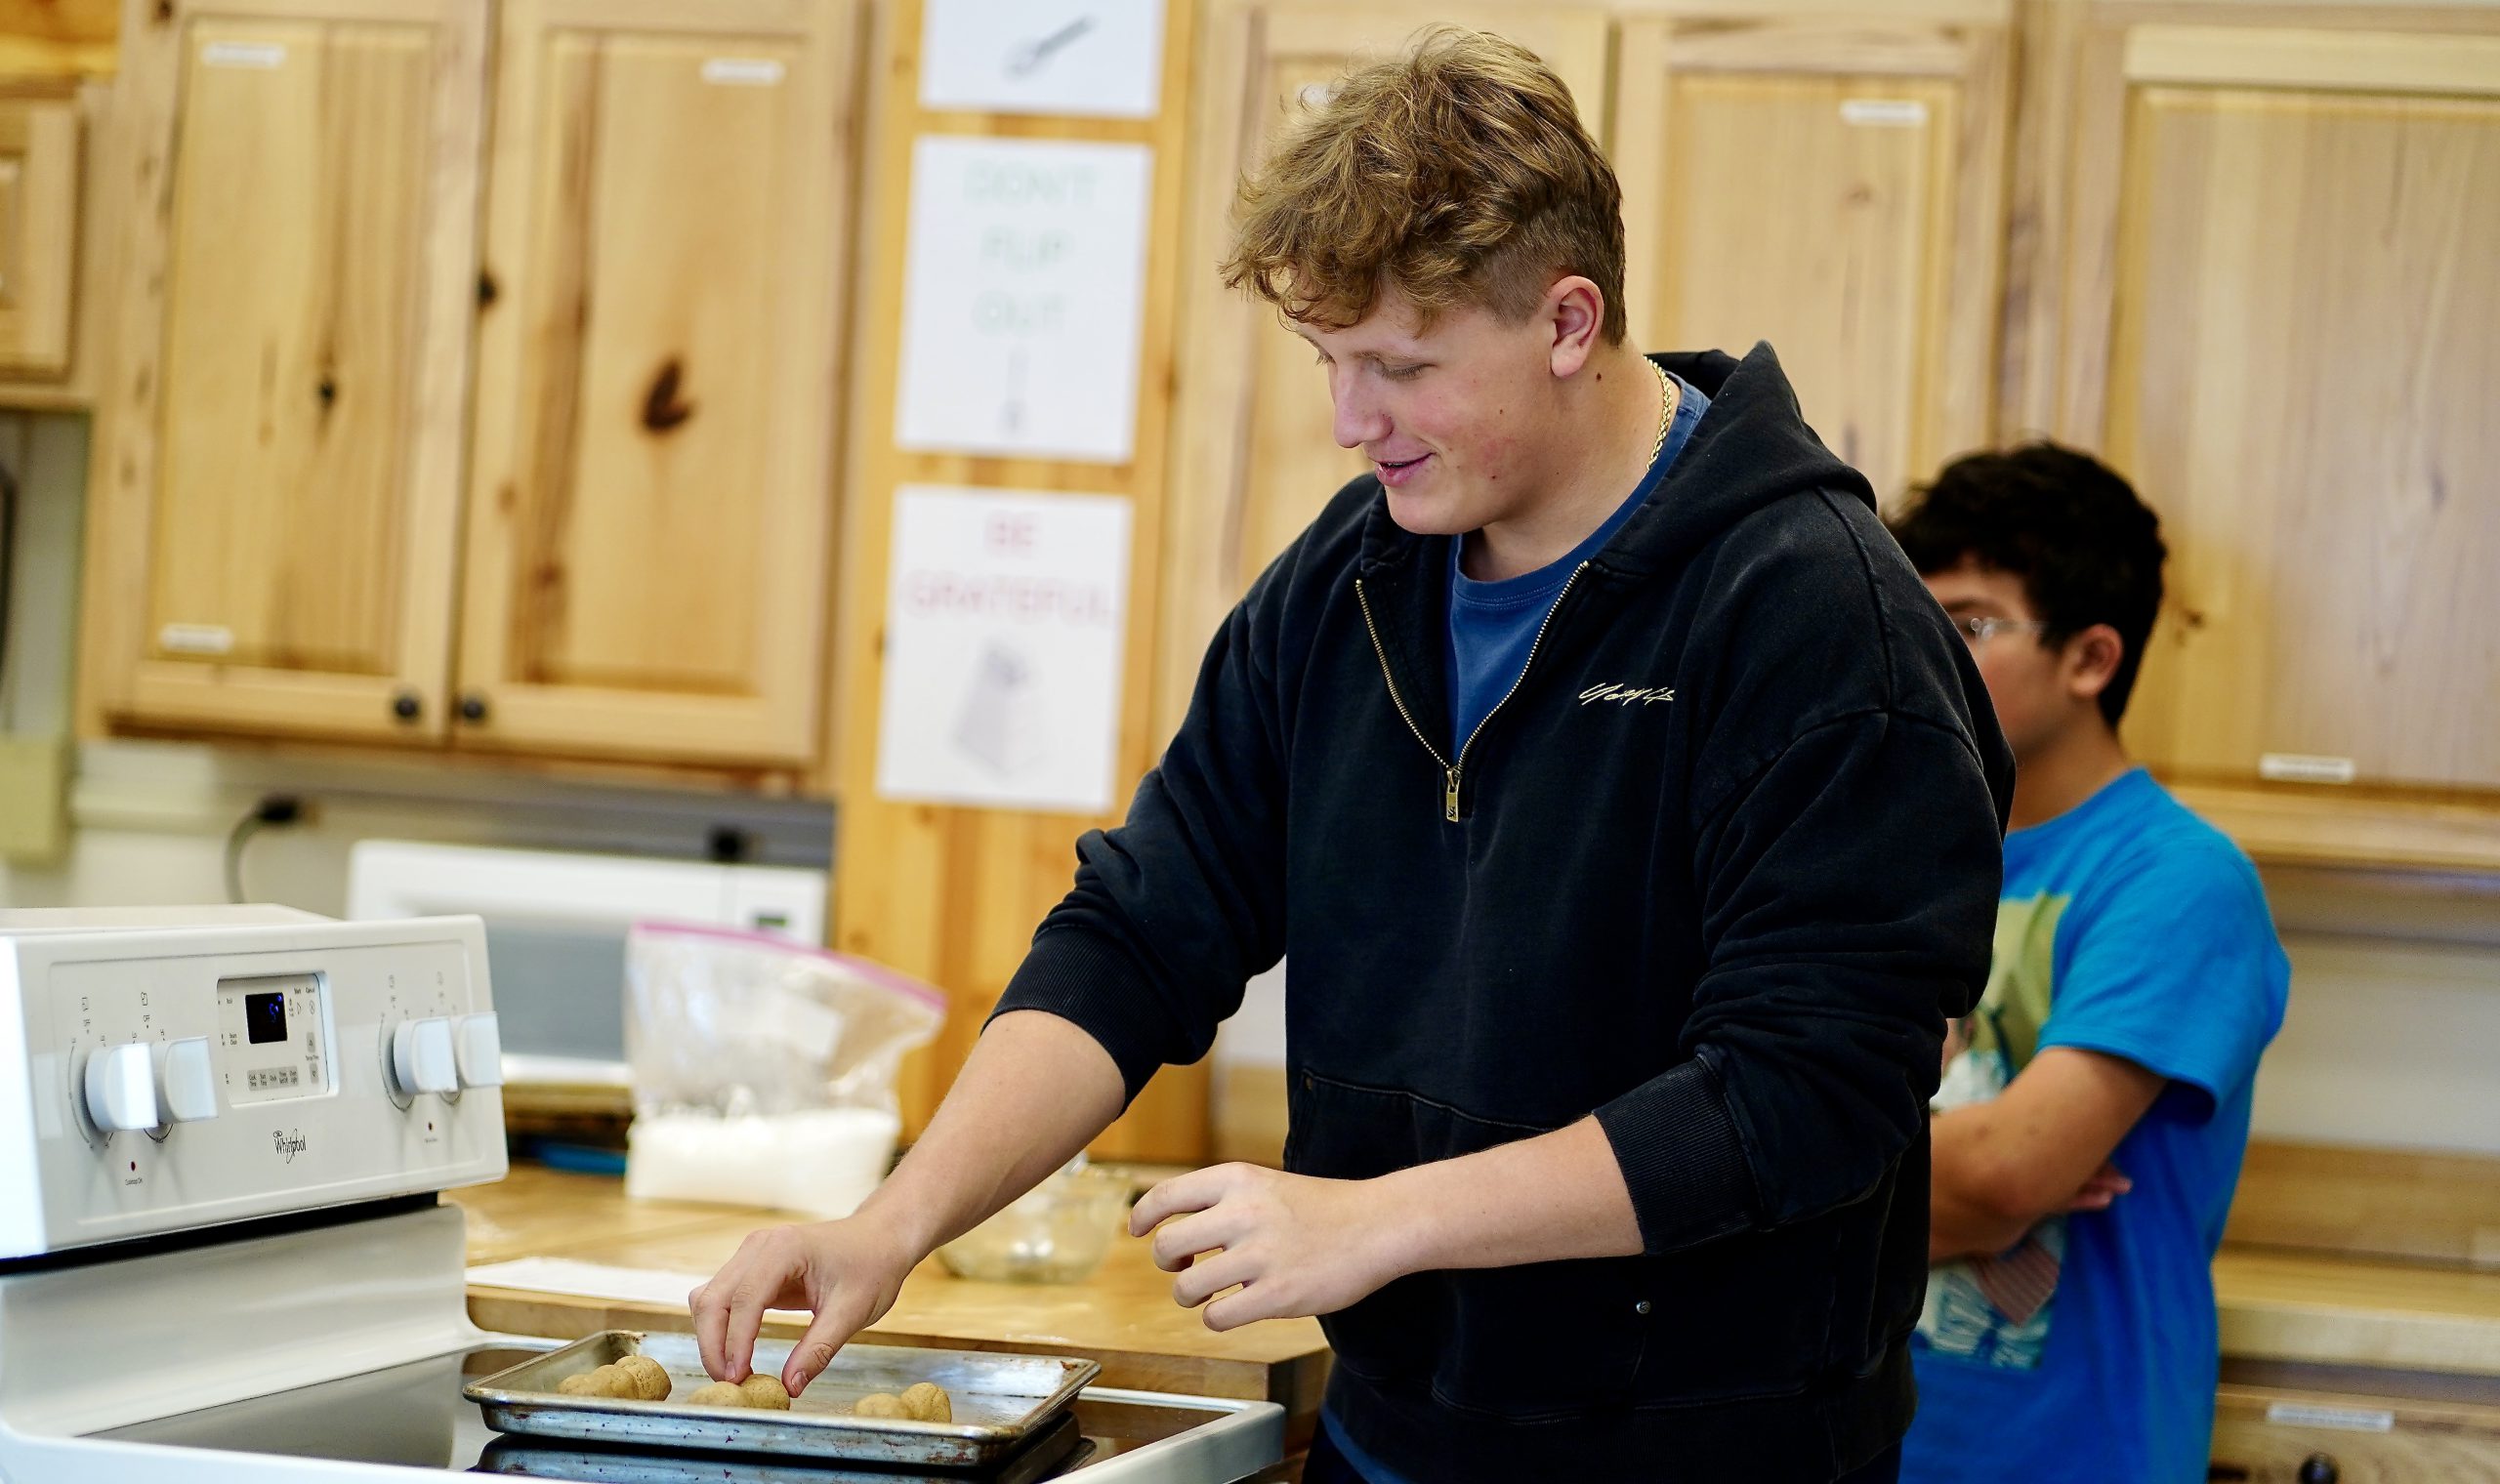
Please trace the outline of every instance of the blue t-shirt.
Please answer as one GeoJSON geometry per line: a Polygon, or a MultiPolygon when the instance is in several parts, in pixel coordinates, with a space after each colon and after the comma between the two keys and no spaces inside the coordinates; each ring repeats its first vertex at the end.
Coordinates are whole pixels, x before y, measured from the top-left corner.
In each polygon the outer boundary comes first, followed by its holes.
{"type": "Polygon", "coordinates": [[[1956,1031],[1937,1108],[1993,1097],[2045,1047],[2074,1047],[2126,1058],[2171,1080],[2111,1157],[2134,1186],[2104,1211],[2048,1217],[2004,1255],[1937,1265],[1912,1348],[1921,1400],[1900,1471],[1905,1484],[2089,1478],[2185,1484],[2206,1479],[2218,1371],[2217,1319],[2210,1273],[2246,1147],[2254,1071],[2283,1016],[2290,973],[2254,868],[2231,843],[2136,768],[2062,816],[2009,835],[1990,978],[1979,1008],[1956,1031]]]}
{"type": "Polygon", "coordinates": [[[1451,541],[1446,658],[1455,727],[1453,746],[1462,751],[1475,729],[1520,680],[1545,618],[1579,563],[1598,553],[1659,484],[1709,405],[1708,396],[1669,373],[1678,390],[1678,405],[1658,453],[1635,489],[1604,522],[1566,556],[1533,571],[1498,581],[1480,582],[1465,577],[1458,567],[1462,541],[1451,541]]]}

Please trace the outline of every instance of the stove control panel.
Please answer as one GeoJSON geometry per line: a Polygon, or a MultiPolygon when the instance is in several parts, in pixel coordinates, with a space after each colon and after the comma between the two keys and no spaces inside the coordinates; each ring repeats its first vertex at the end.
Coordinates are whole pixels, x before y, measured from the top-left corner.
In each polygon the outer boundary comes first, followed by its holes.
{"type": "Polygon", "coordinates": [[[331,1089],[327,1059],[326,1002],[320,973],[228,978],[217,985],[217,1034],[215,1039],[220,1092],[235,1106],[326,1094],[331,1089]]]}
{"type": "Polygon", "coordinates": [[[474,917],[344,924],[276,908],[169,913],[0,913],[0,1259],[306,1209],[492,1180],[504,1174],[499,1037],[488,982],[482,928],[474,917]]]}

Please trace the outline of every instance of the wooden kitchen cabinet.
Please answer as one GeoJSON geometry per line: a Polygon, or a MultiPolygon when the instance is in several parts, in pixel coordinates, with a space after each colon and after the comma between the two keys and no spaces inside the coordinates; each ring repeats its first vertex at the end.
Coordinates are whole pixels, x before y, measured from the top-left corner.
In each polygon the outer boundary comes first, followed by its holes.
{"type": "MultiPolygon", "coordinates": [[[[2170,596],[2126,723],[2130,748],[2172,780],[2219,791],[2224,812],[2271,807],[2271,827],[2312,837],[2319,859],[2416,819],[2403,804],[2260,790],[2261,779],[2293,779],[2445,794],[2500,789],[2500,646],[2489,621],[2500,557],[2500,422],[2489,414],[2500,357],[2500,11],[2107,4],[2097,6],[2078,45],[2062,263],[2041,310],[2058,321],[2057,381],[2038,404],[2063,437],[2100,450],[2161,511],[2171,550],[2170,596]]],[[[2486,797],[2482,852],[2500,865],[2486,797]]]]}
{"type": "Polygon", "coordinates": [[[489,80],[485,0],[206,0],[157,19],[150,0],[129,16],[121,144],[134,245],[118,282],[119,359],[99,431],[87,633],[90,716],[125,729],[324,738],[671,764],[804,769],[818,754],[833,503],[832,466],[859,4],[853,0],[727,0],[697,9],[646,0],[509,0],[489,80]]]}
{"type": "Polygon", "coordinates": [[[0,83],[0,382],[56,382],[66,376],[70,365],[77,271],[83,131],[80,104],[71,83],[0,83]]]}
{"type": "Polygon", "coordinates": [[[1423,24],[1442,21],[1493,30],[1534,51],[1562,76],[1594,128],[1606,117],[1609,19],[1598,8],[1562,5],[1266,4],[1217,0],[1206,16],[1191,124],[1190,219],[1187,245],[1185,362],[1174,469],[1178,492],[1166,536],[1167,581],[1157,663],[1156,719],[1163,736],[1178,727],[1207,640],[1258,572],[1312,519],[1339,486],[1369,468],[1361,454],[1336,445],[1326,381],[1305,342],[1278,324],[1274,311],[1246,292],[1225,290],[1212,269],[1228,251],[1236,184],[1261,158],[1298,101],[1366,56],[1393,57],[1423,24]]]}
{"type": "Polygon", "coordinates": [[[1612,155],[1623,187],[1627,244],[1626,299],[1635,340],[1646,350],[1718,348],[1740,356],[1759,339],[1772,343],[1812,428],[1889,502],[1952,456],[1986,443],[1994,426],[1993,357],[2004,236],[2004,189],[2011,112],[2012,16],[2008,5],[1870,3],[1792,17],[1736,5],[1625,19],[1615,58],[1612,155]]]}
{"type": "Polygon", "coordinates": [[[831,535],[833,421],[842,312],[857,7],[849,0],[722,0],[696,8],[666,0],[506,0],[498,54],[454,737],[460,747],[803,766],[816,752],[831,535]]]}
{"type": "Polygon", "coordinates": [[[422,742],[443,734],[475,261],[476,198],[485,62],[485,0],[134,0],[123,25],[114,190],[125,236],[112,318],[116,356],[96,432],[84,633],[92,707],[117,721],[150,726],[422,742]]]}
{"type": "Polygon", "coordinates": [[[108,261],[111,231],[96,208],[100,192],[92,188],[101,120],[110,102],[120,0],[0,0],[0,410],[88,411],[94,403],[100,270],[108,261]]]}

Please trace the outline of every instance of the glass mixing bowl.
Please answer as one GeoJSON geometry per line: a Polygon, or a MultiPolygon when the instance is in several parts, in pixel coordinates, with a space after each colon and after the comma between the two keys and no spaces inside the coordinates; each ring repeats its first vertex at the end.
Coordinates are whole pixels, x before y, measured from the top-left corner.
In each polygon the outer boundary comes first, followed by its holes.
{"type": "Polygon", "coordinates": [[[941,1263],[957,1277],[996,1281],[1073,1283],[1089,1277],[1104,1260],[1115,1233],[1125,1231],[1131,1192],[1129,1179],[1083,1164],[1081,1158],[960,1238],[938,1249],[941,1263]]]}

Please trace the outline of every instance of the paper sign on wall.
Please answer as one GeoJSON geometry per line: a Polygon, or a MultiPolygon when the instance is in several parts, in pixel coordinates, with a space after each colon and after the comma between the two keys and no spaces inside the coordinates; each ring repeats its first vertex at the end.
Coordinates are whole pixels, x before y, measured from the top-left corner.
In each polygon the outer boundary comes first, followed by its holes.
{"type": "Polygon", "coordinates": [[[1164,0],[927,0],[921,58],[921,103],[928,109],[1135,118],[1152,117],[1158,107],[1164,0]]]}
{"type": "Polygon", "coordinates": [[[1141,144],[1012,141],[932,136],[915,142],[896,440],[903,448],[1125,464],[1133,453],[1151,150],[1141,144]]]}
{"type": "Polygon", "coordinates": [[[1126,498],[913,485],[896,496],[875,788],[880,797],[1058,812],[1102,813],[1112,808],[1130,556],[1131,504],[1126,498]]]}

